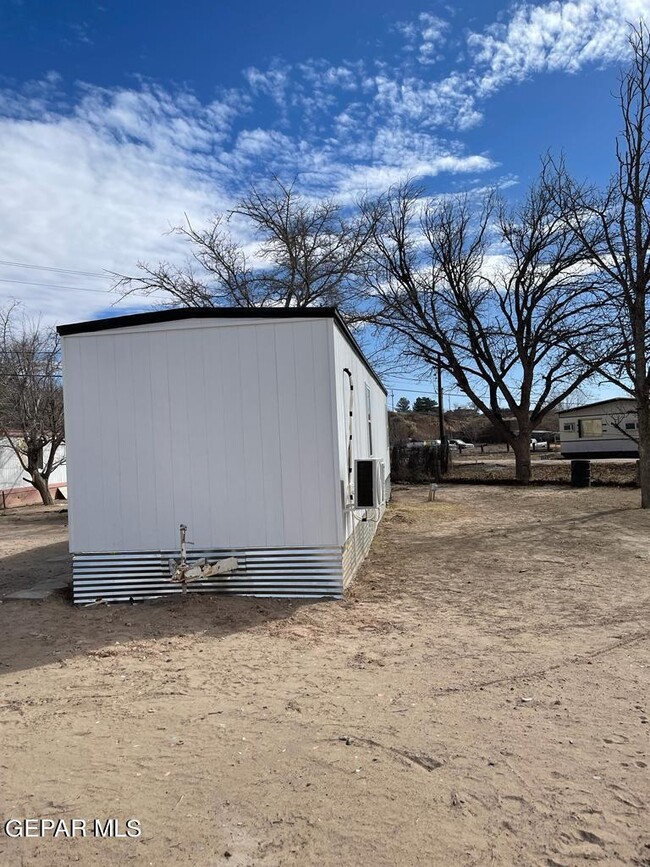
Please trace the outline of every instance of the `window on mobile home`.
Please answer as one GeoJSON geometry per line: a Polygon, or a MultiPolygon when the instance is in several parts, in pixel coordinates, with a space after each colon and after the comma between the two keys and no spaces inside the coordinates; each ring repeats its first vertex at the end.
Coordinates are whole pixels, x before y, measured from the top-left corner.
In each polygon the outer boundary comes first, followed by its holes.
{"type": "Polygon", "coordinates": [[[596,419],[581,419],[579,422],[579,436],[583,438],[593,438],[602,436],[603,428],[602,419],[598,418],[596,419]]]}
{"type": "Polygon", "coordinates": [[[369,386],[367,383],[365,387],[366,401],[366,408],[368,431],[369,455],[372,456],[373,452],[372,429],[371,400],[371,391],[369,386]]]}

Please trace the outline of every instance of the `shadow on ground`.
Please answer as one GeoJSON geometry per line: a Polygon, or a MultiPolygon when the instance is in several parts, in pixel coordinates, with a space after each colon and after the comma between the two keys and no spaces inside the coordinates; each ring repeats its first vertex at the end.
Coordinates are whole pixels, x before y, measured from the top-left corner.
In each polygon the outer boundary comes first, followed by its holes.
{"type": "Polygon", "coordinates": [[[3,557],[0,561],[0,599],[10,593],[29,588],[33,585],[56,579],[72,581],[71,561],[66,541],[39,546],[34,549],[3,557]]]}
{"type": "Polygon", "coordinates": [[[175,598],[132,604],[102,605],[90,608],[74,607],[69,600],[69,594],[59,594],[42,602],[8,601],[0,603],[0,674],[62,662],[78,655],[85,655],[112,645],[195,635],[220,639],[230,634],[249,631],[273,621],[291,618],[300,608],[327,603],[310,600],[263,600],[249,597],[189,596],[186,600],[175,598]]]}

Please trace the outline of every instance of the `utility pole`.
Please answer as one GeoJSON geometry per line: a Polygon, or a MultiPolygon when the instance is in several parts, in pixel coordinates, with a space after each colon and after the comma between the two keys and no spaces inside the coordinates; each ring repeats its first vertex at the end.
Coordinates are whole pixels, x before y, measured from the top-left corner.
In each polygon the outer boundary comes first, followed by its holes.
{"type": "Polygon", "coordinates": [[[393,413],[395,409],[394,396],[394,391],[395,390],[391,389],[391,399],[392,409],[393,413]]]}
{"type": "Polygon", "coordinates": [[[444,423],[444,414],[442,376],[441,358],[440,353],[437,353],[437,376],[439,433],[441,443],[440,447],[441,457],[441,468],[443,473],[448,472],[449,454],[449,450],[446,437],[444,423]]]}

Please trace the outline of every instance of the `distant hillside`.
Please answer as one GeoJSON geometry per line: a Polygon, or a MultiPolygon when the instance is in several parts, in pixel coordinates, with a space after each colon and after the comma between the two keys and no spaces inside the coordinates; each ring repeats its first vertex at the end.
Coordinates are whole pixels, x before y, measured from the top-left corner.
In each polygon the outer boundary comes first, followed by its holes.
{"type": "MultiPolygon", "coordinates": [[[[389,432],[391,446],[411,441],[427,441],[440,438],[437,411],[431,413],[399,412],[389,412],[389,432]]],[[[486,443],[499,441],[490,422],[476,410],[464,408],[449,411],[444,414],[447,436],[477,443],[482,442],[486,443]]],[[[556,413],[550,413],[540,424],[540,430],[558,431],[558,419],[556,413]]]]}
{"type": "MultiPolygon", "coordinates": [[[[412,441],[427,441],[440,438],[437,412],[431,413],[421,413],[409,412],[403,413],[389,412],[389,429],[391,445],[412,441]]],[[[455,419],[445,412],[445,421],[447,428],[447,435],[452,437],[465,438],[462,433],[467,427],[467,420],[455,419]]],[[[483,416],[477,416],[481,423],[485,423],[483,416]]],[[[475,417],[471,420],[475,422],[477,418],[475,417]]]]}

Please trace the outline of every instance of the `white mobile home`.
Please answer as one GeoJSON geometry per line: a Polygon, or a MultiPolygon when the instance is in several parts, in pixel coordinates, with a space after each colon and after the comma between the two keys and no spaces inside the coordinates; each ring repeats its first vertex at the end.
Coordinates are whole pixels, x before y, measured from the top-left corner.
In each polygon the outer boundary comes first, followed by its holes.
{"type": "Polygon", "coordinates": [[[386,391],[335,308],[257,309],[208,308],[159,311],[62,326],[70,528],[75,601],[126,600],[177,592],[182,588],[171,580],[180,555],[180,525],[187,526],[187,562],[220,562],[222,558],[236,557],[236,571],[182,584],[189,591],[301,597],[340,596],[369,547],[390,491],[386,391]]]}
{"type": "Polygon", "coordinates": [[[638,457],[638,425],[635,399],[626,397],[618,397],[592,403],[558,412],[561,449],[562,456],[577,458],[638,457]]]}

